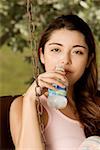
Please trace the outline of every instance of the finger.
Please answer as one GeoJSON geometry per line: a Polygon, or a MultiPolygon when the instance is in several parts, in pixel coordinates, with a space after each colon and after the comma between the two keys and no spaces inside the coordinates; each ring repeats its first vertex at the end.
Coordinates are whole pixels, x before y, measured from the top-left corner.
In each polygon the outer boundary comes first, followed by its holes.
{"type": "Polygon", "coordinates": [[[66,84],[60,80],[55,79],[51,78],[47,78],[46,76],[46,78],[42,77],[41,79],[45,82],[49,83],[50,84],[55,84],[63,88],[64,88],[66,84]]]}
{"type": "Polygon", "coordinates": [[[52,84],[48,83],[45,81],[41,79],[39,79],[38,82],[39,86],[43,89],[44,88],[51,89],[55,91],[56,91],[58,90],[54,87],[53,86],[52,84]]]}
{"type": "Polygon", "coordinates": [[[47,97],[48,96],[48,92],[46,92],[43,94],[47,97]]]}
{"type": "Polygon", "coordinates": [[[47,72],[42,74],[40,75],[39,75],[38,79],[45,78],[46,77],[53,78],[61,80],[65,82],[66,76],[63,74],[56,72],[47,72]]]}

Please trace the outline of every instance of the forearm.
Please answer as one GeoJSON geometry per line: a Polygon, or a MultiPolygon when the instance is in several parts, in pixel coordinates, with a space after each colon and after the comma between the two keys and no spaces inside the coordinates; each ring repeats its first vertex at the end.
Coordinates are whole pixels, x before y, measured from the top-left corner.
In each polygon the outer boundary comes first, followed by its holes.
{"type": "Polygon", "coordinates": [[[39,127],[38,119],[37,114],[35,100],[35,96],[32,100],[29,96],[30,95],[26,96],[23,99],[23,103],[22,118],[22,126],[19,141],[18,139],[18,143],[16,149],[17,150],[27,148],[31,149],[29,150],[34,150],[38,149],[39,150],[43,150],[45,149],[41,139],[41,135],[39,127]]]}

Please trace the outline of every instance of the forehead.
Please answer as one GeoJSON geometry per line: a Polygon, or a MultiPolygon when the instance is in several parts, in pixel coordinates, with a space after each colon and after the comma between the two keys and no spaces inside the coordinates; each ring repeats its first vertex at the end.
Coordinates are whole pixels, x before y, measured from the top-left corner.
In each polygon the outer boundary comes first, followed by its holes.
{"type": "Polygon", "coordinates": [[[46,44],[49,44],[51,42],[55,42],[63,44],[66,43],[66,44],[71,43],[72,43],[75,44],[73,43],[77,44],[75,43],[80,44],[78,43],[83,44],[87,45],[86,44],[84,35],[80,32],[75,30],[70,30],[63,28],[61,29],[59,29],[52,32],[49,38],[49,39],[46,44]]]}

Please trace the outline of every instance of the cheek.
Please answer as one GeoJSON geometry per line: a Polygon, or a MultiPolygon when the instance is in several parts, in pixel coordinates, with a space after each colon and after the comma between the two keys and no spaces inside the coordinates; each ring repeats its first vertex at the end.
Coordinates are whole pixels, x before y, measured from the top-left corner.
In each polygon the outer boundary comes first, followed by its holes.
{"type": "Polygon", "coordinates": [[[84,73],[85,69],[86,68],[84,68],[80,66],[82,68],[79,68],[78,73],[77,71],[78,77],[79,79],[84,73]]]}
{"type": "Polygon", "coordinates": [[[54,71],[55,69],[56,63],[56,59],[52,59],[52,58],[48,56],[48,57],[45,58],[45,63],[44,64],[46,72],[47,71],[54,71]]]}
{"type": "Polygon", "coordinates": [[[80,78],[83,74],[87,66],[87,62],[88,58],[86,57],[85,59],[81,60],[76,60],[74,63],[74,67],[75,75],[78,77],[76,78],[80,78]]]}
{"type": "Polygon", "coordinates": [[[83,56],[85,57],[80,57],[76,59],[73,60],[74,67],[77,67],[75,68],[81,71],[84,72],[84,71],[87,66],[88,59],[88,55],[83,56]]]}
{"type": "Polygon", "coordinates": [[[81,76],[82,76],[85,70],[87,65],[87,61],[85,61],[78,63],[76,66],[76,73],[79,79],[81,76]]]}

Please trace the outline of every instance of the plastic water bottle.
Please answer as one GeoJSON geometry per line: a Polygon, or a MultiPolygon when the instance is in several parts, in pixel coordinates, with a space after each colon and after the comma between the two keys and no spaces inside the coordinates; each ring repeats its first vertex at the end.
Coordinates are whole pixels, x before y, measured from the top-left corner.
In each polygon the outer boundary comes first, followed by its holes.
{"type": "MultiPolygon", "coordinates": [[[[47,102],[48,106],[53,107],[57,109],[61,109],[65,107],[66,107],[67,103],[67,96],[66,98],[67,88],[65,87],[63,88],[55,84],[52,85],[57,89],[57,91],[51,90],[53,89],[48,89],[48,98],[47,102]]],[[[64,71],[64,69],[60,66],[61,67],[56,67],[56,70],[59,70],[64,71]]]]}

